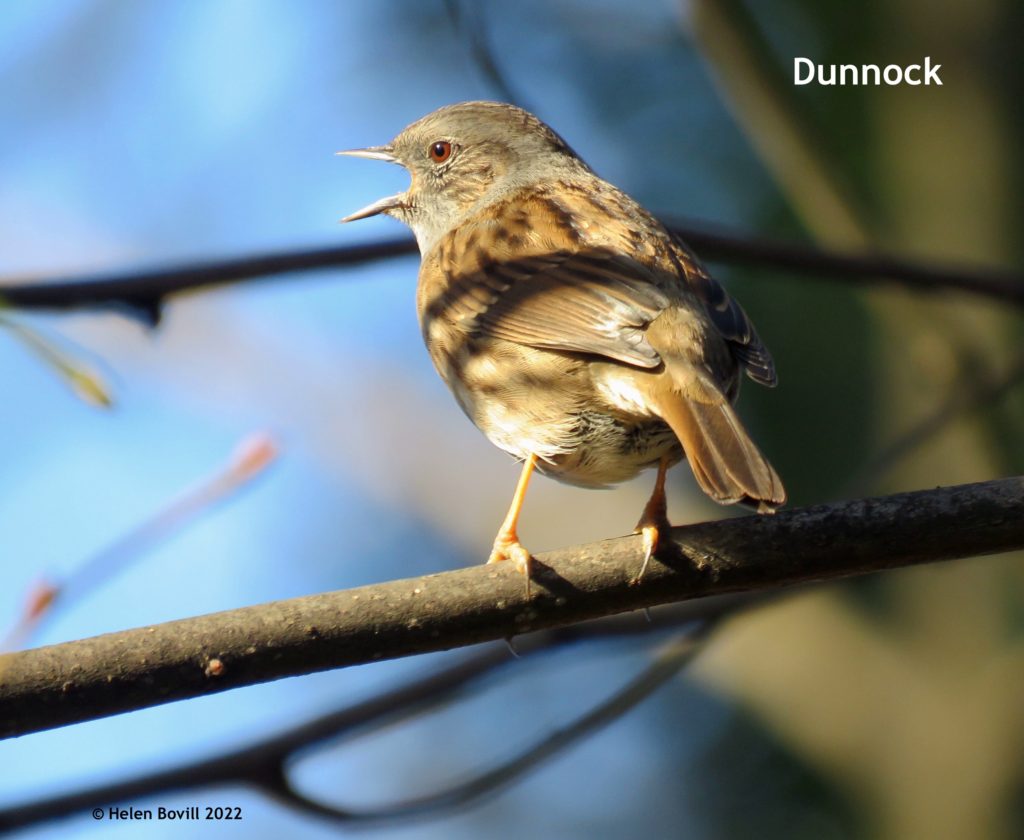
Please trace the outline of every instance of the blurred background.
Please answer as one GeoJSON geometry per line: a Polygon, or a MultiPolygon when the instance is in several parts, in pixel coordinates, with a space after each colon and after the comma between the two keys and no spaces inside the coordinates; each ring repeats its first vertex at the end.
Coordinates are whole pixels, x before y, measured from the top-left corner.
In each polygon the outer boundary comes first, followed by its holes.
{"type": "MultiPolygon", "coordinates": [[[[387,218],[339,228],[338,218],[407,184],[398,168],[333,157],[335,150],[385,142],[411,121],[444,104],[472,98],[513,98],[553,125],[599,173],[663,216],[829,247],[882,250],[944,262],[1020,267],[1024,71],[1018,55],[1024,8],[1010,0],[865,0],[860,3],[536,0],[512,4],[440,2],[5,0],[0,18],[0,283],[369,240],[405,233],[387,218]],[[793,87],[793,56],[825,63],[909,63],[940,62],[943,87],[793,87]]],[[[415,257],[353,270],[299,274],[172,298],[156,331],[117,314],[0,315],[0,621],[13,626],[39,578],[61,579],[222,465],[239,440],[255,432],[271,434],[281,454],[253,484],[57,614],[32,643],[49,643],[218,610],[481,563],[510,498],[519,469],[464,419],[427,359],[414,314],[415,257]],[[19,331],[29,328],[107,382],[115,405],[106,410],[78,399],[19,331]]],[[[609,728],[485,803],[444,819],[376,830],[377,837],[1010,838],[1024,835],[1024,567],[1015,555],[922,568],[814,590],[738,616],[720,629],[684,676],[609,728]]],[[[969,295],[920,293],[714,265],[777,356],[779,389],[744,388],[741,412],[784,479],[794,505],[1024,473],[1021,313],[969,295]]],[[[294,769],[305,791],[354,805],[410,796],[461,779],[568,721],[641,670],[650,644],[634,641],[575,647],[506,672],[480,695],[374,739],[311,756],[294,769]]],[[[458,652],[274,683],[0,743],[0,806],[221,751],[434,668],[458,652]]],[[[526,502],[521,535],[537,551],[629,533],[651,487],[652,474],[615,490],[594,493],[537,480],[526,502]]],[[[242,805],[244,824],[190,824],[189,835],[334,837],[337,828],[293,813],[240,788],[130,803],[137,806],[242,805]]],[[[174,823],[95,823],[87,814],[25,836],[180,836],[174,823]]],[[[679,523],[729,514],[701,497],[685,467],[671,473],[670,516],[679,523]]]]}

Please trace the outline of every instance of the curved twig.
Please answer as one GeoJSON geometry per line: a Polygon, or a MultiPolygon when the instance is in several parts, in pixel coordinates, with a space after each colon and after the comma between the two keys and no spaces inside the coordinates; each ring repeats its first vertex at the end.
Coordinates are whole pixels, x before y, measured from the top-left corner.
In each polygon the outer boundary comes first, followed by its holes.
{"type": "MultiPolygon", "coordinates": [[[[368,700],[332,711],[243,747],[159,771],[0,809],[0,830],[11,830],[54,820],[86,810],[171,793],[217,785],[245,783],[283,800],[294,799],[286,768],[295,753],[328,739],[367,734],[453,700],[507,666],[517,666],[524,659],[573,643],[628,636],[645,636],[691,624],[708,624],[717,618],[768,600],[772,596],[758,593],[711,598],[672,606],[655,612],[648,622],[637,612],[519,637],[515,657],[499,643],[454,664],[409,681],[368,700]]],[[[339,817],[341,809],[325,806],[324,816],[339,817]]]]}
{"type": "Polygon", "coordinates": [[[373,823],[415,819],[446,813],[498,792],[519,779],[542,762],[567,749],[585,737],[615,721],[641,702],[680,671],[696,654],[706,633],[702,631],[674,638],[656,653],[652,664],[611,697],[601,702],[565,726],[547,735],[511,758],[473,776],[468,780],[434,793],[375,808],[362,810],[328,804],[301,794],[284,775],[272,787],[263,789],[280,802],[296,809],[345,823],[373,823]]]}

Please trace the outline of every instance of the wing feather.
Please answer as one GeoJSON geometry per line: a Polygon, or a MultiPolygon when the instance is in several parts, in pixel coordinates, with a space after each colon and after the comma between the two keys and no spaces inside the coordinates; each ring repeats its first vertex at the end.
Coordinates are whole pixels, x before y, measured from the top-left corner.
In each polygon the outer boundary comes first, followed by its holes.
{"type": "Polygon", "coordinates": [[[448,289],[438,302],[448,317],[462,323],[469,331],[534,347],[590,353],[645,368],[657,367],[662,360],[646,339],[642,330],[670,304],[668,297],[655,285],[648,269],[640,263],[609,250],[595,249],[580,252],[558,251],[549,254],[481,265],[476,271],[450,279],[448,289]]]}
{"type": "Polygon", "coordinates": [[[772,356],[754,328],[753,324],[739,303],[729,295],[723,286],[710,276],[696,258],[680,240],[674,237],[673,242],[675,259],[689,286],[704,304],[713,324],[730,346],[733,355],[743,367],[749,377],[760,384],[770,387],[777,385],[777,376],[772,356]]]}

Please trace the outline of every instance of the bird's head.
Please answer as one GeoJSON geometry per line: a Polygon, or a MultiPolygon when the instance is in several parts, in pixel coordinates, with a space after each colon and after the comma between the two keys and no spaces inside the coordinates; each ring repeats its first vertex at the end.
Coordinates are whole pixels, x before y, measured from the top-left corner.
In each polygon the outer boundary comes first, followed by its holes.
{"type": "Polygon", "coordinates": [[[412,181],[408,191],[383,198],[342,219],[346,222],[386,213],[411,227],[424,254],[443,234],[457,226],[466,214],[525,186],[589,170],[563,140],[543,122],[524,110],[508,104],[481,101],[462,103],[441,108],[410,125],[386,145],[338,153],[399,164],[409,171],[412,181]]]}

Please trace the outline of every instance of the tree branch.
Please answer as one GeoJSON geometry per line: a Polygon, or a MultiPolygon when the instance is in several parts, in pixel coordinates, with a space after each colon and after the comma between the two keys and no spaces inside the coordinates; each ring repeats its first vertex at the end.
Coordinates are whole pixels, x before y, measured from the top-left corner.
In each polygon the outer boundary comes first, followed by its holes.
{"type": "Polygon", "coordinates": [[[1017,271],[983,266],[954,266],[904,259],[890,255],[871,253],[846,253],[809,246],[708,230],[693,230],[670,224],[670,229],[677,233],[705,260],[747,265],[751,267],[850,282],[897,285],[924,292],[958,291],[983,296],[1020,306],[1024,306],[1024,275],[1017,271]]]}
{"type": "Polygon", "coordinates": [[[645,699],[682,669],[700,649],[703,634],[675,637],[657,653],[652,664],[613,696],[590,709],[567,725],[547,735],[514,756],[464,781],[435,792],[384,805],[357,810],[349,806],[337,806],[312,798],[295,788],[284,773],[280,774],[277,785],[263,787],[264,791],[286,805],[306,813],[328,818],[344,824],[393,822],[418,819],[450,812],[504,788],[547,760],[594,732],[612,723],[645,699]]]}
{"type": "Polygon", "coordinates": [[[9,737],[284,677],[457,647],[655,605],[730,592],[767,589],[924,563],[1024,548],[1024,478],[1015,478],[792,510],[769,516],[751,516],[672,529],[673,541],[640,584],[632,582],[641,562],[639,537],[625,537],[538,555],[533,598],[526,602],[523,581],[512,567],[483,566],[255,606],[0,656],[0,737],[9,737]]]}
{"type": "MultiPolygon", "coordinates": [[[[249,785],[277,797],[283,788],[292,788],[288,771],[295,755],[325,741],[367,734],[407,720],[453,700],[479,686],[487,676],[563,646],[610,638],[649,637],[685,627],[695,628],[687,638],[696,642],[722,617],[767,601],[770,596],[747,592],[673,605],[644,616],[635,612],[519,636],[515,642],[515,655],[502,643],[487,645],[453,664],[444,664],[368,699],[343,706],[236,748],[184,762],[169,768],[76,789],[0,809],[0,832],[36,825],[93,808],[218,785],[249,785]]],[[[348,812],[350,819],[369,819],[380,812],[380,805],[371,813],[370,809],[348,812]]],[[[295,800],[302,795],[292,789],[285,804],[306,811],[307,804],[295,800]]],[[[337,808],[331,817],[344,820],[337,808]]]]}
{"type": "MultiPolygon", "coordinates": [[[[274,253],[83,278],[65,278],[25,283],[0,282],[0,305],[23,310],[62,311],[93,308],[123,310],[155,326],[166,297],[192,289],[277,276],[289,272],[319,270],[360,265],[379,260],[418,253],[411,237],[366,244],[274,253]]],[[[706,260],[749,265],[800,275],[821,276],[843,281],[897,284],[923,291],[953,290],[981,295],[1024,307],[1024,276],[1017,272],[992,268],[967,267],[955,268],[898,259],[881,255],[836,253],[804,245],[779,242],[675,224],[669,226],[706,260]]]]}
{"type": "Polygon", "coordinates": [[[0,303],[14,308],[59,311],[86,308],[108,308],[126,310],[154,325],[159,319],[161,306],[167,296],[185,291],[235,282],[274,277],[288,272],[305,271],[360,265],[383,259],[418,253],[415,241],[411,238],[396,238],[373,243],[316,249],[274,252],[261,255],[184,264],[165,268],[96,276],[91,278],[60,278],[50,281],[0,285],[0,303]]]}

